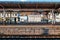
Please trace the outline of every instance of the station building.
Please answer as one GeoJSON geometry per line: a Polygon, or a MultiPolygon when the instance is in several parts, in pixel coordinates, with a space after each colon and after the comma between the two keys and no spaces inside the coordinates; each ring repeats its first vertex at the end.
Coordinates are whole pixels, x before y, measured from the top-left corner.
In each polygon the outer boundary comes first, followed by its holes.
{"type": "Polygon", "coordinates": [[[0,2],[0,25],[2,25],[0,29],[0,31],[2,34],[11,35],[32,35],[31,37],[33,37],[33,35],[40,35],[44,34],[42,35],[49,35],[47,34],[52,35],[60,35],[60,30],[59,32],[60,28],[59,30],[60,25],[59,27],[60,23],[60,3],[58,2],[0,2]],[[3,26],[4,24],[4,28],[3,26]],[[9,26],[8,27],[8,25],[9,25],[9,26]],[[11,27],[11,25],[12,25],[12,26],[11,27]],[[14,25],[14,26],[13,27],[13,25],[14,25]],[[57,27],[57,25],[58,25],[58,26],[57,27]],[[15,28],[15,26],[16,26],[16,27],[15,28]]]}

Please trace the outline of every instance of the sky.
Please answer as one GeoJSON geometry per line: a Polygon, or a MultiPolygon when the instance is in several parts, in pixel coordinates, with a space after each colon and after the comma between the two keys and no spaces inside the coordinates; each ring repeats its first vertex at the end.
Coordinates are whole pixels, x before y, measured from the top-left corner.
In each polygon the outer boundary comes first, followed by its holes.
{"type": "Polygon", "coordinates": [[[1,1],[12,1],[23,2],[60,2],[60,0],[0,0],[1,1]]]}

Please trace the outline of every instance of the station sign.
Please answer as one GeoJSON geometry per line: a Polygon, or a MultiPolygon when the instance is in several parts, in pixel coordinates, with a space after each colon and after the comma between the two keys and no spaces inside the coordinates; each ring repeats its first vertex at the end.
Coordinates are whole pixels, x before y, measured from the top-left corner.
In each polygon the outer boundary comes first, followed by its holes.
{"type": "Polygon", "coordinates": [[[18,17],[18,14],[12,13],[13,14],[5,13],[7,14],[0,13],[0,17],[18,17]]]}

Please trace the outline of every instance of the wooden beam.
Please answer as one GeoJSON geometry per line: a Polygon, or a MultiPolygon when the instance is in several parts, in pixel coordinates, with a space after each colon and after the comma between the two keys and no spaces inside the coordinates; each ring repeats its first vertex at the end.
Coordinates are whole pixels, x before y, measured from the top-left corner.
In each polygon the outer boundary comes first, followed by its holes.
{"type": "Polygon", "coordinates": [[[36,4],[36,10],[38,8],[38,4],[36,4]]]}
{"type": "MultiPolygon", "coordinates": [[[[34,10],[38,11],[43,10],[41,11],[46,11],[55,10],[53,9],[5,9],[5,11],[10,11],[8,10],[15,11],[36,11],[34,10]]],[[[3,11],[3,9],[0,9],[0,11],[3,11]]]]}
{"type": "Polygon", "coordinates": [[[18,6],[21,10],[21,5],[19,4],[18,5],[18,6]]]}

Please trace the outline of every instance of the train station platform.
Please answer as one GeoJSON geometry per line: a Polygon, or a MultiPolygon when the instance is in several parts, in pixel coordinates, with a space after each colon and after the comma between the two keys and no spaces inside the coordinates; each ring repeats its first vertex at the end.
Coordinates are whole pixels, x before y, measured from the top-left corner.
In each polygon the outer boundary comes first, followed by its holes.
{"type": "Polygon", "coordinates": [[[48,34],[46,35],[60,35],[60,25],[0,25],[0,34],[9,35],[43,35],[44,32],[48,34]]]}

